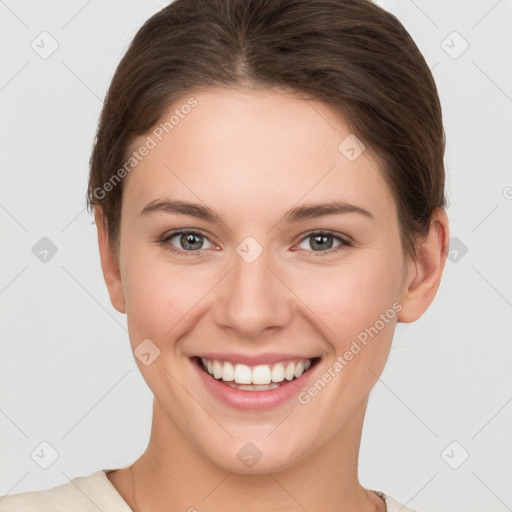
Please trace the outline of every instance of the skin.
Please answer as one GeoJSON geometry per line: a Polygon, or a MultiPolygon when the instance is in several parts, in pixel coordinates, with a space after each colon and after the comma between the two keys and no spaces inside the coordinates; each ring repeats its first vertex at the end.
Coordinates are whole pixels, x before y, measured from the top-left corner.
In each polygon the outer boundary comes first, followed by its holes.
{"type": "MultiPolygon", "coordinates": [[[[423,314],[435,297],[445,264],[449,234],[446,213],[437,209],[428,236],[419,242],[416,262],[402,254],[396,204],[368,149],[352,162],[337,149],[351,130],[324,105],[278,90],[208,89],[193,94],[199,104],[125,177],[118,256],[110,247],[101,209],[95,211],[102,268],[113,306],[127,316],[132,350],[147,338],[159,348],[160,356],[147,366],[135,359],[154,396],[152,431],[146,452],[134,463],[137,508],[128,467],[107,474],[109,479],[132,509],[157,512],[167,510],[236,511],[385,511],[384,501],[358,483],[358,453],[369,393],[385,367],[396,322],[413,322],[423,314]],[[307,405],[293,399],[268,411],[240,411],[216,401],[198,378],[189,357],[207,350],[255,354],[266,352],[298,353],[322,358],[315,370],[318,379],[365,328],[373,325],[396,302],[403,308],[307,405]],[[342,200],[370,211],[373,219],[357,213],[336,214],[291,224],[283,221],[284,213],[298,205],[333,201],[342,200]],[[145,205],[163,196],[198,203],[214,210],[222,221],[210,222],[185,215],[160,212],[139,216],[145,205]],[[156,242],[174,229],[189,228],[204,233],[192,250],[179,235],[161,246],[156,242]],[[325,231],[350,238],[354,244],[333,252],[341,243],[335,238],[328,238],[329,247],[317,249],[310,231],[325,231]],[[262,247],[263,253],[249,265],[235,249],[249,235],[262,247]],[[263,455],[251,469],[243,466],[236,453],[250,441],[263,455]],[[169,253],[169,246],[181,252],[169,253]]],[[[163,118],[169,118],[175,104],[163,118]]]]}

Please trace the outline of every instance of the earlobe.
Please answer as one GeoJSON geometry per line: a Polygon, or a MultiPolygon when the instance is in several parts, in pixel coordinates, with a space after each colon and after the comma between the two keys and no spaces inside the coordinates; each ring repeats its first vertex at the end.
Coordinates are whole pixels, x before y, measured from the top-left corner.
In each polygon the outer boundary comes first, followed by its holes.
{"type": "Polygon", "coordinates": [[[449,232],[448,220],[445,211],[438,207],[432,216],[429,232],[425,238],[418,240],[417,247],[417,259],[408,263],[409,267],[403,288],[401,300],[402,308],[397,318],[398,322],[407,323],[415,321],[423,315],[433,301],[439,287],[448,252],[449,232]]]}
{"type": "Polygon", "coordinates": [[[111,302],[115,309],[121,313],[126,313],[124,297],[118,259],[115,254],[111,246],[108,234],[108,229],[105,217],[100,207],[95,207],[94,215],[98,236],[98,243],[102,270],[105,282],[107,287],[111,302]]]}

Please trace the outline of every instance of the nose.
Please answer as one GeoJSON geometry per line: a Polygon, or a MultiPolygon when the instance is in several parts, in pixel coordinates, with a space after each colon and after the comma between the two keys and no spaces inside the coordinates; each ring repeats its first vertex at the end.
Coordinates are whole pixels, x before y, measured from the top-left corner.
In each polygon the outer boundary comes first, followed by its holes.
{"type": "Polygon", "coordinates": [[[293,294],[286,285],[286,280],[279,266],[273,263],[270,251],[263,251],[255,260],[251,262],[238,254],[234,255],[232,269],[216,288],[216,293],[213,316],[217,326],[222,329],[234,331],[238,337],[249,339],[261,339],[284,328],[290,323],[293,312],[293,294]]]}

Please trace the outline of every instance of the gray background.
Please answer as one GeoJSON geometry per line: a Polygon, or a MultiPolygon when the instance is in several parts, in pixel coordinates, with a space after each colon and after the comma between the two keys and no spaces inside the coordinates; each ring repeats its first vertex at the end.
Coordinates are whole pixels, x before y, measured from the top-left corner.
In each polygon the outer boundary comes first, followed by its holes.
{"type": "MultiPolygon", "coordinates": [[[[129,345],[125,317],[112,308],[101,274],[95,228],[84,207],[89,155],[102,102],[116,66],[139,26],[165,2],[74,0],[48,2],[0,0],[0,170],[0,309],[0,393],[0,495],[49,488],[94,471],[130,464],[146,447],[150,429],[152,397],[136,366],[129,345]],[[46,236],[58,250],[41,260],[46,236]]],[[[447,143],[446,162],[452,249],[439,293],[429,311],[415,324],[399,325],[386,369],[372,392],[361,448],[360,477],[364,486],[382,490],[421,512],[512,511],[512,321],[511,223],[512,217],[512,3],[508,1],[399,1],[376,2],[397,15],[420,47],[435,76],[443,106],[447,143]]]]}

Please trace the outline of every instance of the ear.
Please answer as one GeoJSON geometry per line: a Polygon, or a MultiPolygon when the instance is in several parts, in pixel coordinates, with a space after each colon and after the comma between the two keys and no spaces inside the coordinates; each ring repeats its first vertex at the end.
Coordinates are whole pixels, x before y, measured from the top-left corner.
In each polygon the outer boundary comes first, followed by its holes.
{"type": "Polygon", "coordinates": [[[398,322],[408,323],[416,320],[421,317],[433,301],[439,287],[448,252],[449,238],[449,229],[447,215],[443,209],[437,208],[432,215],[429,232],[425,238],[418,239],[416,252],[417,256],[416,262],[410,259],[400,301],[402,308],[397,318],[398,322]]]}
{"type": "Polygon", "coordinates": [[[94,212],[95,222],[97,227],[98,237],[98,243],[103,274],[104,278],[109,294],[111,302],[115,309],[121,313],[126,313],[124,297],[118,260],[112,248],[109,240],[107,223],[101,207],[95,207],[94,212]]]}

